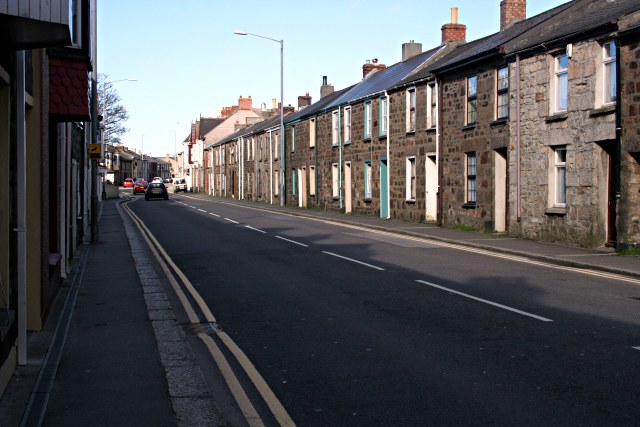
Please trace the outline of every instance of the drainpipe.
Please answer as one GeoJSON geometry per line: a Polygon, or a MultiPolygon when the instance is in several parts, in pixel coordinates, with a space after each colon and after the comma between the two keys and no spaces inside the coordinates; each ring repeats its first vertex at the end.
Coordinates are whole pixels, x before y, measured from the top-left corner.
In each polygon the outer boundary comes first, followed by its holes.
{"type": "Polygon", "coordinates": [[[342,194],[343,186],[342,179],[343,181],[342,170],[342,150],[343,146],[342,135],[341,110],[341,108],[339,105],[338,114],[338,127],[339,149],[339,171],[338,169],[339,175],[339,209],[343,209],[343,198],[342,194]]]}
{"type": "Polygon", "coordinates": [[[621,187],[622,173],[622,143],[621,139],[622,135],[621,114],[622,114],[621,83],[620,42],[618,38],[615,43],[616,49],[616,106],[615,104],[616,148],[614,162],[615,166],[614,179],[615,205],[615,211],[616,217],[614,223],[615,242],[616,250],[622,249],[618,242],[618,214],[620,211],[621,187]]]}
{"type": "Polygon", "coordinates": [[[315,191],[316,209],[319,209],[320,205],[319,202],[318,183],[317,174],[319,162],[318,161],[318,140],[317,136],[318,132],[318,122],[317,115],[314,115],[314,122],[315,123],[314,130],[314,146],[315,162],[314,175],[315,191]]]}
{"type": "Polygon", "coordinates": [[[26,276],[27,272],[26,225],[26,146],[25,89],[25,50],[16,51],[16,106],[17,174],[16,202],[17,208],[17,228],[13,230],[17,233],[17,258],[18,262],[17,281],[17,295],[18,305],[17,309],[18,325],[18,339],[17,352],[18,364],[23,366],[27,364],[27,336],[26,332],[27,316],[27,283],[26,276]]]}
{"type": "Polygon", "coordinates": [[[391,127],[391,123],[389,119],[390,114],[389,113],[391,109],[390,102],[390,97],[385,89],[384,93],[387,100],[387,113],[386,111],[387,119],[387,124],[386,147],[387,169],[387,186],[386,184],[387,192],[387,215],[386,219],[390,219],[390,174],[391,168],[390,161],[391,163],[390,154],[390,141],[391,127]]]}
{"type": "Polygon", "coordinates": [[[439,84],[439,80],[437,77],[435,80],[436,106],[436,117],[434,118],[436,125],[436,164],[437,178],[436,209],[436,223],[438,223],[438,217],[442,218],[442,215],[440,213],[441,205],[440,200],[441,179],[440,164],[439,160],[440,156],[440,131],[441,129],[439,119],[439,111],[440,105],[439,101],[440,95],[439,84]]]}
{"type": "Polygon", "coordinates": [[[59,204],[60,208],[59,222],[60,244],[60,253],[61,257],[60,262],[61,272],[60,272],[62,280],[66,278],[67,260],[67,229],[66,225],[67,217],[66,180],[67,136],[68,126],[65,124],[58,124],[58,132],[61,136],[60,141],[59,154],[60,158],[59,179],[59,188],[58,186],[60,200],[59,204]]]}
{"type": "Polygon", "coordinates": [[[244,144],[244,137],[240,137],[238,142],[240,153],[240,163],[239,167],[240,177],[240,200],[244,199],[244,144]]]}
{"type": "Polygon", "coordinates": [[[516,164],[516,208],[517,222],[521,222],[521,128],[520,105],[520,57],[518,53],[516,56],[516,164]]]}
{"type": "Polygon", "coordinates": [[[273,158],[272,135],[272,131],[271,129],[268,131],[269,135],[269,177],[270,199],[270,204],[273,204],[273,158]]]}

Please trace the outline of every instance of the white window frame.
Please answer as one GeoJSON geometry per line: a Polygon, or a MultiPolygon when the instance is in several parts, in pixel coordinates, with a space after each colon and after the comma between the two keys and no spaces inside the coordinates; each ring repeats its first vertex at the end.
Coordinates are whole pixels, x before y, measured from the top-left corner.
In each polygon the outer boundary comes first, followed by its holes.
{"type": "Polygon", "coordinates": [[[416,201],[416,156],[410,156],[406,158],[406,192],[405,197],[407,201],[416,201]]]}
{"type": "Polygon", "coordinates": [[[417,118],[416,111],[416,100],[417,98],[416,93],[416,89],[417,88],[413,87],[406,90],[406,94],[405,98],[406,102],[406,132],[409,133],[415,132],[416,128],[416,122],[417,118]]]}
{"type": "Polygon", "coordinates": [[[603,63],[602,68],[603,77],[602,92],[602,101],[603,105],[611,105],[616,103],[616,86],[617,82],[616,77],[617,72],[616,53],[616,45],[615,41],[608,41],[603,44],[602,49],[602,59],[603,63]],[[614,56],[609,55],[612,52],[614,56]]]}
{"type": "Polygon", "coordinates": [[[568,66],[570,59],[566,53],[554,56],[554,82],[553,113],[559,113],[566,112],[568,109],[568,66]],[[567,66],[565,69],[561,64],[561,58],[566,57],[567,61],[567,66]],[[566,105],[562,106],[563,96],[565,97],[566,105]],[[562,83],[563,79],[565,82],[564,89],[562,83]]]}
{"type": "Polygon", "coordinates": [[[380,116],[379,121],[380,125],[379,130],[379,136],[385,136],[388,131],[388,97],[381,97],[379,102],[380,104],[380,116]]]}
{"type": "Polygon", "coordinates": [[[291,153],[294,153],[295,151],[295,126],[291,126],[291,153]]]}
{"type": "Polygon", "coordinates": [[[477,152],[470,152],[465,154],[465,203],[470,204],[477,204],[477,152]]]}
{"type": "Polygon", "coordinates": [[[310,148],[311,148],[315,147],[316,143],[316,123],[315,118],[311,118],[309,121],[309,134],[310,148]]]}
{"type": "Polygon", "coordinates": [[[339,168],[337,163],[333,163],[332,166],[332,196],[335,200],[335,198],[339,198],[339,168]]]}
{"type": "Polygon", "coordinates": [[[430,129],[435,128],[437,123],[437,99],[436,86],[434,82],[427,85],[427,128],[430,129]]]}
{"type": "Polygon", "coordinates": [[[335,146],[334,147],[339,145],[339,110],[334,110],[332,113],[332,146],[335,146]]]}
{"type": "Polygon", "coordinates": [[[553,207],[557,207],[562,208],[566,207],[566,185],[567,161],[566,163],[567,155],[567,146],[562,145],[560,146],[555,146],[551,147],[553,151],[552,155],[553,169],[553,185],[551,186],[552,196],[551,198],[553,207]]]}
{"type": "Polygon", "coordinates": [[[274,144],[273,145],[273,159],[276,160],[278,159],[278,154],[280,150],[279,137],[279,133],[273,133],[274,144]]]}
{"type": "Polygon", "coordinates": [[[352,118],[351,111],[351,107],[345,107],[343,111],[343,144],[351,144],[351,116],[352,118]]]}
{"type": "Polygon", "coordinates": [[[466,83],[466,92],[465,125],[472,125],[477,123],[477,93],[478,75],[467,76],[466,83]]]}
{"type": "Polygon", "coordinates": [[[367,140],[371,138],[372,134],[372,103],[370,100],[365,102],[363,107],[364,109],[364,139],[367,140]]]}
{"type": "Polygon", "coordinates": [[[507,119],[509,114],[509,70],[508,65],[497,68],[496,73],[496,120],[507,119]],[[506,71],[506,77],[501,79],[501,72],[506,71]],[[501,106],[504,111],[501,113],[501,106]]]}
{"type": "Polygon", "coordinates": [[[364,163],[364,198],[369,200],[372,199],[372,164],[371,160],[365,160],[364,163]]]}

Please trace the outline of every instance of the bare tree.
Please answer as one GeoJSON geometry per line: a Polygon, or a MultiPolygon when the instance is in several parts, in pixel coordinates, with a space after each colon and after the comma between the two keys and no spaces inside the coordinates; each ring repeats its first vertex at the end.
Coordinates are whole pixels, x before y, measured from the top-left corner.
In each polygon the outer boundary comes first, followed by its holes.
{"type": "Polygon", "coordinates": [[[111,82],[108,81],[108,75],[99,72],[98,77],[98,83],[97,87],[99,104],[99,113],[102,117],[101,126],[104,131],[103,136],[105,143],[111,145],[119,145],[121,142],[121,136],[130,130],[123,125],[129,119],[129,115],[124,106],[120,104],[121,99],[111,82]]]}

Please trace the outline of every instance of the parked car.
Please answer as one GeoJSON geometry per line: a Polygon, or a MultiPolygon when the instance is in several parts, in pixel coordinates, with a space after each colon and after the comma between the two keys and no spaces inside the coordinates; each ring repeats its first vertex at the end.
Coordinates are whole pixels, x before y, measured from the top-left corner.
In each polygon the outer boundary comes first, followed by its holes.
{"type": "Polygon", "coordinates": [[[149,183],[144,180],[140,180],[136,181],[133,188],[133,194],[135,195],[139,193],[145,193],[148,187],[149,183]]]}
{"type": "Polygon", "coordinates": [[[146,190],[145,195],[145,200],[149,200],[153,198],[163,198],[164,200],[168,200],[168,192],[166,187],[162,181],[158,182],[154,181],[149,184],[146,190]]]}
{"type": "Polygon", "coordinates": [[[134,180],[131,178],[126,178],[123,183],[123,187],[133,187],[134,185],[134,180]]]}
{"type": "Polygon", "coordinates": [[[162,178],[156,176],[156,178],[155,176],[152,180],[152,182],[163,182],[162,178]]]}
{"type": "Polygon", "coordinates": [[[176,193],[180,191],[187,192],[187,184],[185,179],[183,178],[175,178],[173,181],[173,192],[176,193]]]}
{"type": "Polygon", "coordinates": [[[165,184],[171,184],[172,182],[172,178],[165,178],[164,181],[165,184]]]}

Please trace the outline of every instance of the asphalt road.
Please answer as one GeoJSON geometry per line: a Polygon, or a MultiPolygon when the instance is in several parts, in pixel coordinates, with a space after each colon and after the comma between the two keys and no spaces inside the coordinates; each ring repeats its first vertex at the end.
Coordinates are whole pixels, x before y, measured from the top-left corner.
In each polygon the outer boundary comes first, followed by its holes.
{"type": "Polygon", "coordinates": [[[206,302],[220,326],[248,356],[298,426],[455,425],[637,425],[640,414],[640,286],[533,263],[518,263],[504,256],[488,256],[415,239],[231,205],[200,196],[170,194],[170,200],[144,201],[141,197],[129,204],[206,302]]]}

